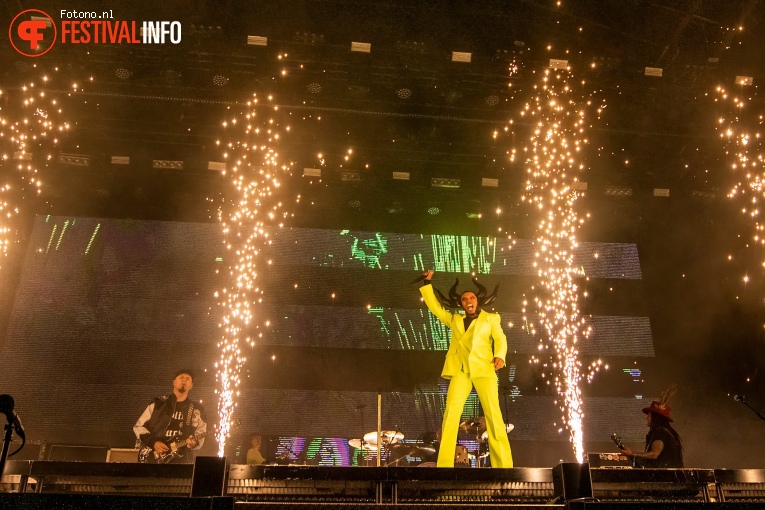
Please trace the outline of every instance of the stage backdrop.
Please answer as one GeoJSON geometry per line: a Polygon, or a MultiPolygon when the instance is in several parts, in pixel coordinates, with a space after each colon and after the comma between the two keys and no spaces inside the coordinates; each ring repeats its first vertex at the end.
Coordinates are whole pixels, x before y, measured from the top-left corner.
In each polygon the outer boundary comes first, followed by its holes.
{"type": "MultiPolygon", "coordinates": [[[[265,290],[255,319],[262,329],[249,331],[256,345],[248,346],[235,431],[239,436],[254,431],[275,438],[269,452],[324,464],[346,464],[360,461],[346,441],[375,429],[377,392],[383,393],[383,428],[401,430],[409,441],[440,427],[446,384],[439,376],[450,333],[427,311],[412,280],[426,268],[437,269],[434,285],[445,293],[458,277],[461,289],[472,289],[471,272],[490,289],[501,284],[495,310],[501,314],[509,343],[508,367],[500,372],[501,404],[507,421],[514,423],[511,441],[567,442],[544,363],[549,358],[520,312],[535,282],[532,241],[498,238],[291,228],[272,231],[273,245],[261,255],[258,285],[265,290]],[[532,354],[542,362],[529,363],[532,354]]],[[[216,421],[215,368],[221,311],[213,294],[230,283],[227,268],[232,254],[225,249],[218,224],[39,216],[35,222],[0,356],[0,389],[16,397],[17,407],[31,438],[61,443],[132,446],[132,425],[152,396],[168,393],[174,371],[184,366],[196,370],[194,397],[203,401],[211,422],[216,421]]],[[[639,410],[646,404],[640,389],[654,352],[636,244],[584,243],[574,255],[587,277],[579,282],[588,293],[580,308],[593,332],[579,343],[584,364],[601,357],[610,367],[585,388],[585,439],[603,442],[614,431],[639,442],[645,431],[639,410]]],[[[463,418],[479,416],[482,410],[473,394],[463,418]]]]}

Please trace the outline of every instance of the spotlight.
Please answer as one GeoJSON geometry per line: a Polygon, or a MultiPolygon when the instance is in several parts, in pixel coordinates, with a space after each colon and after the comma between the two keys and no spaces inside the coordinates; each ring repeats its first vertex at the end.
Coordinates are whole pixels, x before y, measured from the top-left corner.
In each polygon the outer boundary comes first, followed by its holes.
{"type": "Polygon", "coordinates": [[[227,85],[229,78],[219,74],[216,74],[212,79],[214,85],[220,87],[227,85]]]}
{"type": "Polygon", "coordinates": [[[433,216],[438,215],[441,211],[439,207],[435,206],[432,206],[427,209],[428,214],[433,215],[433,216]]]}
{"type": "Polygon", "coordinates": [[[116,72],[115,73],[116,77],[122,80],[127,80],[132,74],[128,69],[124,68],[119,68],[114,71],[116,72]]]}
{"type": "Polygon", "coordinates": [[[498,105],[500,100],[498,96],[492,94],[487,97],[485,101],[488,106],[496,106],[498,105]]]}
{"type": "Polygon", "coordinates": [[[313,94],[317,94],[321,92],[322,88],[321,84],[316,82],[312,82],[307,85],[307,89],[309,93],[313,94]]]}

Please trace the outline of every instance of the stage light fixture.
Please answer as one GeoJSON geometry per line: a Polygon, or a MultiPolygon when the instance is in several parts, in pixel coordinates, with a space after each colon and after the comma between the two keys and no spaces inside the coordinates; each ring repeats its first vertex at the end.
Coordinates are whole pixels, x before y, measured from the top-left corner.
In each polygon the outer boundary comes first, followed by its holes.
{"type": "Polygon", "coordinates": [[[626,187],[605,187],[605,195],[610,196],[631,196],[633,192],[632,188],[626,187]]]}
{"type": "Polygon", "coordinates": [[[697,198],[705,199],[707,200],[711,200],[716,198],[716,193],[694,190],[692,191],[691,192],[691,196],[697,198]]]}
{"type": "Polygon", "coordinates": [[[129,165],[130,163],[130,157],[126,156],[111,156],[111,164],[122,165],[129,165]]]}
{"type": "Polygon", "coordinates": [[[32,159],[33,153],[29,152],[22,152],[18,151],[13,153],[13,160],[31,161],[32,159]]]}
{"type": "Polygon", "coordinates": [[[370,53],[371,51],[371,43],[356,42],[352,42],[351,45],[351,51],[354,52],[370,53]]]}
{"type": "Polygon", "coordinates": [[[484,177],[483,179],[482,177],[481,185],[484,187],[498,187],[499,183],[499,179],[493,178],[488,178],[484,177]]]}
{"type": "Polygon", "coordinates": [[[408,172],[398,172],[394,171],[393,173],[392,171],[392,178],[395,180],[406,180],[406,181],[410,180],[410,173],[408,172]]]}
{"type": "Polygon", "coordinates": [[[496,106],[499,104],[500,100],[499,96],[492,94],[487,97],[485,101],[488,106],[496,106]]]}
{"type": "Polygon", "coordinates": [[[58,161],[63,164],[74,166],[90,166],[90,156],[83,155],[69,154],[59,154],[58,161]]]}
{"type": "Polygon", "coordinates": [[[321,84],[317,82],[310,82],[306,87],[309,93],[313,94],[317,94],[321,92],[322,88],[321,84]]]}
{"type": "Polygon", "coordinates": [[[209,161],[208,162],[208,170],[214,171],[218,171],[222,172],[226,171],[227,167],[225,162],[209,161]]]}
{"type": "Polygon", "coordinates": [[[412,97],[413,93],[411,89],[406,87],[401,87],[396,90],[396,95],[401,99],[406,100],[412,97]]]}
{"type": "Polygon", "coordinates": [[[212,79],[214,85],[220,87],[226,86],[229,81],[229,78],[225,76],[218,74],[216,74],[212,79]]]}
{"type": "Polygon", "coordinates": [[[344,182],[360,182],[361,180],[361,174],[357,172],[341,172],[341,181],[344,182]]]}
{"type": "Polygon", "coordinates": [[[550,59],[549,62],[549,66],[551,69],[560,70],[566,70],[568,67],[568,60],[558,59],[550,59]]]}
{"type": "Polygon", "coordinates": [[[119,68],[114,71],[116,72],[115,73],[116,77],[122,80],[127,80],[132,75],[131,71],[125,68],[119,68]]]}
{"type": "Polygon", "coordinates": [[[571,188],[576,191],[587,191],[588,187],[588,183],[586,182],[580,181],[576,181],[572,183],[571,188]]]}
{"type": "Polygon", "coordinates": [[[268,41],[267,37],[257,36],[248,36],[247,39],[247,44],[250,45],[263,46],[267,46],[267,41],[268,41]]]}
{"type": "Polygon", "coordinates": [[[349,207],[353,208],[354,209],[360,209],[361,205],[361,203],[359,200],[353,199],[355,200],[350,200],[348,203],[349,207]]]}
{"type": "Polygon", "coordinates": [[[663,73],[663,68],[645,67],[645,71],[644,71],[646,76],[658,77],[662,77],[663,73]]]}
{"type": "Polygon", "coordinates": [[[453,189],[460,188],[461,184],[461,179],[445,178],[431,178],[431,186],[441,188],[451,188],[453,189]]]}
{"type": "Polygon", "coordinates": [[[452,52],[452,62],[459,62],[470,63],[472,59],[472,54],[468,52],[452,52]]]}
{"type": "Polygon", "coordinates": [[[653,191],[653,196],[656,197],[669,197],[670,195],[670,191],[669,189],[661,188],[654,188],[653,191]]]}
{"type": "Polygon", "coordinates": [[[321,173],[322,173],[321,169],[311,168],[304,168],[303,176],[308,177],[321,177],[321,173]]]}
{"type": "Polygon", "coordinates": [[[152,167],[155,169],[165,169],[180,170],[184,168],[184,162],[176,160],[152,160],[152,167]]]}
{"type": "Polygon", "coordinates": [[[753,77],[749,76],[736,76],[735,82],[737,85],[748,86],[752,85],[753,83],[753,77]]]}
{"type": "Polygon", "coordinates": [[[441,211],[439,207],[437,206],[432,206],[427,209],[428,214],[435,216],[436,215],[440,214],[441,211]]]}

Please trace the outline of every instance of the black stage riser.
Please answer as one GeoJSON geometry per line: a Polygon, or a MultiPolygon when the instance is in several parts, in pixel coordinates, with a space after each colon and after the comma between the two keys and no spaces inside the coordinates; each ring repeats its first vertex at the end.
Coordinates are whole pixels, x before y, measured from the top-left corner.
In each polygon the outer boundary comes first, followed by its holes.
{"type": "Polygon", "coordinates": [[[234,499],[229,497],[208,498],[135,496],[49,494],[0,494],[0,510],[148,510],[234,510],[234,499]]]}

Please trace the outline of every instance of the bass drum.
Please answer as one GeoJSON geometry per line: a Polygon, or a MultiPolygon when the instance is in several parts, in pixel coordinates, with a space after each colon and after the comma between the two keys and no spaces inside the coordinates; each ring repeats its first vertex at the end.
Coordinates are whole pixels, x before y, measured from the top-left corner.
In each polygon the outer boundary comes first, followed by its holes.
{"type": "Polygon", "coordinates": [[[454,467],[470,467],[470,463],[469,459],[468,450],[465,446],[457,445],[455,451],[455,458],[454,467]]]}

